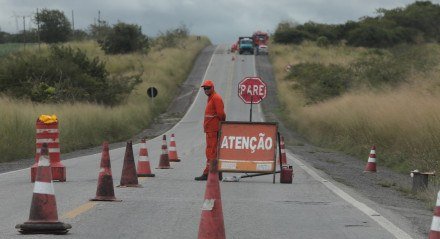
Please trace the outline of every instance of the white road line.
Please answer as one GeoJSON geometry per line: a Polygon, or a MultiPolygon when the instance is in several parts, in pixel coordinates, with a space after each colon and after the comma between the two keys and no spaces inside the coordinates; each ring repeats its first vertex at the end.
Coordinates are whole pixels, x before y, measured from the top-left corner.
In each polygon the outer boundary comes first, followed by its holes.
{"type": "Polygon", "coordinates": [[[288,158],[292,159],[295,164],[296,164],[316,180],[323,184],[334,193],[361,211],[375,221],[386,230],[399,239],[412,239],[412,237],[395,225],[387,219],[374,210],[363,203],[358,201],[332,183],[324,179],[320,176],[313,170],[309,168],[299,159],[292,154],[291,153],[287,153],[288,158]]]}
{"type": "MultiPolygon", "coordinates": [[[[266,121],[263,113],[261,109],[261,105],[259,102],[257,109],[259,113],[260,117],[260,122],[264,122],[266,121]]],[[[253,60],[253,75],[256,76],[257,76],[256,69],[256,65],[255,56],[254,54],[252,58],[253,60]]],[[[263,81],[265,80],[263,79],[262,79],[263,81]]]]}
{"type": "MultiPolygon", "coordinates": [[[[194,107],[195,103],[201,94],[200,91],[200,86],[197,94],[191,105],[185,114],[178,123],[175,124],[171,129],[164,133],[164,134],[168,134],[168,132],[170,132],[174,131],[176,127],[178,127],[183,119],[191,112],[193,107],[194,107]]],[[[215,53],[218,49],[220,45],[217,45],[217,46],[214,50],[212,55],[205,72],[202,81],[205,79],[206,79],[207,74],[212,64],[212,62],[214,58],[215,53]]],[[[161,135],[147,141],[153,141],[155,140],[164,137],[161,135]]]]}

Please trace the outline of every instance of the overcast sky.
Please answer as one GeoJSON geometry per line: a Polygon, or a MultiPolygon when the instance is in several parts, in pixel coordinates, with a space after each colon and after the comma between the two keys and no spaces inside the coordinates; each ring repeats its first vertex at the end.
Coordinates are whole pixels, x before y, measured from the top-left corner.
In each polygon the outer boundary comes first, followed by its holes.
{"type": "MultiPolygon", "coordinates": [[[[23,16],[26,16],[26,29],[30,22],[29,16],[33,15],[37,9],[57,9],[63,11],[70,21],[73,10],[74,16],[75,29],[86,29],[98,19],[98,11],[100,11],[100,18],[111,24],[121,21],[127,23],[140,25],[144,33],[151,37],[170,29],[174,29],[185,23],[193,35],[207,35],[214,44],[234,42],[238,36],[250,35],[257,30],[273,32],[279,22],[288,20],[300,23],[311,21],[320,23],[337,24],[344,23],[349,20],[356,20],[364,16],[374,16],[378,8],[392,9],[398,7],[403,7],[416,1],[413,0],[214,0],[97,0],[0,0],[0,30],[13,33],[23,29],[23,16]]],[[[438,4],[440,0],[431,1],[438,4]]]]}

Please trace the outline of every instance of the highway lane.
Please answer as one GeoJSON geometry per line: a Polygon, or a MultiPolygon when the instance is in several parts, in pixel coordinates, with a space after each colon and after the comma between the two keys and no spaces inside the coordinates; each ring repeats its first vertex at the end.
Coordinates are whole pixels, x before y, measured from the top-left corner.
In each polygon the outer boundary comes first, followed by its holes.
{"type": "MultiPolygon", "coordinates": [[[[178,153],[182,161],[177,163],[171,163],[172,169],[155,169],[158,164],[161,151],[162,137],[158,137],[147,142],[151,165],[156,178],[139,178],[142,188],[115,188],[115,195],[123,202],[89,202],[95,195],[101,154],[80,157],[62,161],[67,169],[67,182],[63,183],[58,182],[54,183],[59,219],[72,225],[68,238],[196,238],[199,224],[206,182],[197,182],[192,179],[201,174],[204,164],[204,136],[202,125],[206,97],[200,89],[193,104],[180,122],[167,133],[168,139],[171,133],[175,133],[178,153]]],[[[227,238],[302,238],[412,238],[381,215],[372,215],[367,206],[359,202],[359,196],[349,199],[332,182],[308,167],[291,152],[287,158],[294,167],[295,176],[292,184],[272,184],[272,176],[266,176],[242,179],[238,182],[221,182],[221,189],[224,219],[227,238]]],[[[213,80],[216,85],[216,89],[224,98],[228,120],[249,121],[249,105],[245,105],[237,95],[237,84],[246,76],[255,75],[255,60],[253,55],[237,55],[236,60],[232,61],[232,55],[227,53],[227,46],[221,45],[215,49],[204,78],[213,80]]],[[[29,179],[29,169],[7,173],[0,174],[0,187],[3,191],[0,195],[0,238],[22,238],[13,226],[28,220],[33,185],[29,179]]],[[[117,148],[110,151],[114,185],[119,185],[125,148],[117,148]]],[[[264,121],[260,106],[255,106],[253,113],[253,121],[264,121]]],[[[46,235],[31,235],[24,238],[54,238],[46,235]]],[[[139,150],[139,144],[135,144],[133,148],[136,157],[139,150]]]]}

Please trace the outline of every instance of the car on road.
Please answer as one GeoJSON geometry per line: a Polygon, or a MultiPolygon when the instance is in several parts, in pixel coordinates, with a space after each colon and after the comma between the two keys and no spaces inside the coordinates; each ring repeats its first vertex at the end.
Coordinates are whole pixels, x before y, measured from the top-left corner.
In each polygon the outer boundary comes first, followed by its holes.
{"type": "Polygon", "coordinates": [[[268,49],[267,45],[259,45],[258,47],[257,54],[260,55],[268,55],[268,49]]]}

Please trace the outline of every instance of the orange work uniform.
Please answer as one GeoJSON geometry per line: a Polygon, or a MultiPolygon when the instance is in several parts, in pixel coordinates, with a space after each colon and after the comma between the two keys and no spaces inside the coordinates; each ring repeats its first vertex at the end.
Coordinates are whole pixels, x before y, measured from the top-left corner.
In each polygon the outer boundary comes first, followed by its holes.
{"type": "Polygon", "coordinates": [[[226,115],[224,111],[224,104],[221,96],[214,91],[209,95],[207,104],[205,109],[204,124],[204,131],[206,134],[206,157],[207,159],[205,168],[203,174],[208,174],[209,170],[210,161],[217,159],[217,149],[218,139],[219,123],[226,120],[226,115]]]}

